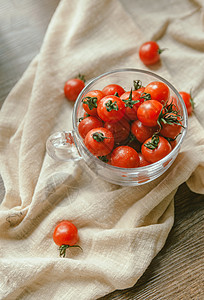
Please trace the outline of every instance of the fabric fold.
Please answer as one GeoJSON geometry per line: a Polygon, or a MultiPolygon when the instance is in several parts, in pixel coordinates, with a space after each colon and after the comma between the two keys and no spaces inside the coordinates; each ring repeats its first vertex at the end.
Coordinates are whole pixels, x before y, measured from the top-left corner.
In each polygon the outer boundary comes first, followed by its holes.
{"type": "MultiPolygon", "coordinates": [[[[186,181],[191,189],[198,193],[204,193],[204,131],[202,99],[203,92],[196,82],[203,84],[202,66],[200,62],[203,57],[203,49],[199,48],[201,32],[186,43],[181,37],[183,27],[188,21],[188,17],[182,19],[182,15],[189,16],[192,26],[197,24],[201,11],[185,1],[172,3],[172,13],[180,7],[181,12],[176,20],[171,16],[168,23],[164,23],[164,15],[168,14],[168,10],[164,6],[164,14],[145,23],[146,17],[141,11],[146,11],[150,5],[147,0],[141,1],[141,8],[129,14],[120,2],[115,0],[106,0],[94,2],[90,0],[81,0],[77,1],[65,0],[60,2],[46,33],[39,55],[33,60],[21,79],[11,92],[2,107],[0,121],[0,169],[6,191],[0,212],[0,268],[1,272],[0,299],[96,299],[116,289],[123,289],[133,286],[142,275],[152,260],[163,247],[174,222],[174,196],[179,185],[186,181]],[[156,34],[162,45],[176,50],[165,54],[161,63],[155,66],[152,70],[169,80],[179,89],[186,89],[191,83],[195,88],[196,107],[194,115],[189,118],[189,130],[177,159],[167,172],[153,182],[137,187],[122,187],[104,181],[92,173],[83,161],[62,163],[53,161],[46,153],[45,146],[47,139],[53,132],[72,129],[72,116],[73,105],[66,100],[63,93],[63,87],[66,80],[79,74],[85,74],[87,80],[113,69],[128,67],[147,69],[138,58],[138,50],[141,43],[156,34]],[[79,230],[79,242],[82,249],[70,249],[65,259],[59,258],[58,250],[52,239],[52,233],[57,223],[64,219],[72,221],[79,230]],[[184,65],[186,58],[192,59],[192,67],[184,65]],[[190,71],[199,76],[189,77],[190,71]]],[[[161,1],[153,5],[155,11],[161,1]]]]}

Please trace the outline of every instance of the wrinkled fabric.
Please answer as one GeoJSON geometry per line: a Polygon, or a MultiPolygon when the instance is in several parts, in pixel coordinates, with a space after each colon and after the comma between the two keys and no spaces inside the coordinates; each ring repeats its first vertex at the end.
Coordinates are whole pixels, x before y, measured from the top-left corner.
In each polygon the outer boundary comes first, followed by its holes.
{"type": "Polygon", "coordinates": [[[48,28],[39,55],[33,60],[21,79],[8,96],[1,110],[0,123],[0,169],[6,191],[0,212],[0,299],[96,299],[116,289],[124,289],[134,285],[163,246],[174,222],[174,208],[173,199],[179,185],[186,181],[191,190],[198,193],[204,193],[204,108],[203,104],[204,90],[203,70],[204,50],[204,23],[202,1],[139,1],[133,10],[125,1],[107,0],[100,1],[82,0],[77,1],[65,0],[60,2],[48,28]],[[161,62],[149,69],[166,78],[179,90],[192,90],[196,103],[195,112],[189,119],[188,132],[179,154],[174,163],[167,172],[153,182],[137,187],[124,187],[105,182],[90,171],[83,161],[62,163],[54,161],[47,155],[45,147],[48,136],[57,131],[73,129],[71,117],[73,105],[66,100],[63,93],[64,82],[80,73],[85,75],[88,80],[113,69],[127,67],[147,69],[138,58],[138,50],[141,43],[150,39],[157,40],[161,48],[168,48],[163,52],[161,62]],[[59,258],[58,249],[52,239],[53,231],[57,223],[64,219],[72,221],[79,229],[79,243],[83,251],[77,248],[69,249],[66,258],[59,258]]]}

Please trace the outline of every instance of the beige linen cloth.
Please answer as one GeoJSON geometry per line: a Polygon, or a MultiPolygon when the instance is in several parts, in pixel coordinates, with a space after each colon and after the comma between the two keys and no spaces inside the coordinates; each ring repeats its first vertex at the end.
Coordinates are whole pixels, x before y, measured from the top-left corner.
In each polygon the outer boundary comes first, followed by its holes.
{"type": "Polygon", "coordinates": [[[189,187],[195,192],[204,193],[204,108],[203,104],[204,94],[204,12],[201,1],[136,1],[135,9],[129,7],[125,1],[109,0],[93,1],[89,0],[61,1],[51,21],[39,54],[32,62],[20,81],[14,88],[6,100],[1,112],[0,123],[0,158],[1,172],[6,191],[0,212],[0,299],[96,299],[116,289],[123,289],[133,286],[159,251],[163,247],[174,220],[174,208],[173,199],[178,186],[186,181],[189,187]],[[157,39],[161,48],[169,48],[162,54],[162,63],[150,69],[170,80],[179,90],[188,90],[192,87],[196,103],[195,114],[189,118],[189,130],[181,151],[172,167],[166,173],[153,182],[139,187],[122,187],[103,181],[91,172],[84,163],[61,163],[53,161],[46,153],[45,146],[48,136],[56,131],[72,129],[71,121],[72,105],[67,102],[63,94],[64,81],[80,73],[85,74],[88,80],[102,73],[116,68],[131,67],[147,69],[138,59],[138,50],[141,43],[150,39],[157,39]],[[52,240],[52,233],[57,223],[64,219],[72,221],[79,229],[79,245],[84,249],[69,249],[66,258],[59,258],[58,248],[52,240]]]}

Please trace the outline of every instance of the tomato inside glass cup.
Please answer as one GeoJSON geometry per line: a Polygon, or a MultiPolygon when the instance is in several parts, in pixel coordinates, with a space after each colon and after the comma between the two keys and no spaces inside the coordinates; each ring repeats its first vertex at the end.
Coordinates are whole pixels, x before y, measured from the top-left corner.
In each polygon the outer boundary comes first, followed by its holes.
{"type": "MultiPolygon", "coordinates": [[[[54,133],[48,138],[46,146],[48,154],[55,160],[68,161],[75,161],[76,165],[78,160],[83,160],[96,175],[109,182],[120,185],[131,186],[136,186],[150,182],[162,175],[173,163],[177,156],[187,131],[187,111],[184,102],[178,92],[173,85],[163,78],[158,75],[148,71],[130,68],[120,69],[105,73],[91,80],[80,93],[75,103],[72,116],[73,129],[70,131],[65,131],[54,133]],[[107,85],[118,85],[122,87],[125,92],[134,90],[134,81],[141,82],[143,88],[144,87],[153,82],[160,82],[166,85],[169,90],[168,103],[174,103],[176,108],[179,112],[179,121],[181,125],[181,129],[172,149],[166,156],[155,162],[144,166],[130,167],[121,167],[115,166],[100,159],[88,150],[88,149],[85,145],[85,140],[80,134],[78,129],[80,120],[84,117],[85,113],[83,105],[85,95],[92,91],[97,90],[102,91],[107,85]]],[[[145,96],[144,97],[142,102],[154,100],[154,99],[149,100],[148,95],[144,94],[140,94],[145,96]]],[[[132,105],[141,105],[137,102],[132,102],[132,105]]],[[[128,99],[123,103],[130,103],[130,100],[128,99]]],[[[136,120],[130,120],[130,126],[134,121],[136,120]]],[[[153,140],[156,141],[160,139],[154,137],[153,140]]],[[[114,99],[115,96],[110,96],[114,99]]]]}

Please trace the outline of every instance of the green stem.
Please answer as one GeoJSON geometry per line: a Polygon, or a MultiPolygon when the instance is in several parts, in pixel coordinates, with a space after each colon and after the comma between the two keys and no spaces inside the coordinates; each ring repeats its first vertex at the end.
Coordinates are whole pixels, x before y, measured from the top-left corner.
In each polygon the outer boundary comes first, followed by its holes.
{"type": "Polygon", "coordinates": [[[146,147],[152,150],[156,149],[158,147],[159,141],[159,136],[155,134],[154,134],[151,139],[152,140],[143,145],[146,147]]]}
{"type": "Polygon", "coordinates": [[[173,125],[171,124],[176,124],[184,128],[184,127],[181,123],[181,122],[183,119],[176,107],[173,103],[172,101],[170,104],[165,103],[162,110],[161,111],[158,118],[157,122],[160,128],[162,128],[162,123],[164,124],[168,124],[173,125]]]}
{"type": "Polygon", "coordinates": [[[79,73],[77,77],[77,78],[81,80],[85,83],[86,82],[85,77],[85,76],[79,73]]]}
{"type": "Polygon", "coordinates": [[[106,108],[109,113],[110,111],[114,110],[118,111],[118,109],[119,109],[116,101],[113,102],[112,100],[108,100],[107,103],[105,103],[106,108]]]}
{"type": "Polygon", "coordinates": [[[60,253],[60,257],[65,257],[66,253],[66,250],[69,248],[77,247],[81,249],[83,252],[83,249],[78,245],[68,246],[70,245],[61,245],[59,248],[60,253]]]}
{"type": "Polygon", "coordinates": [[[135,90],[137,90],[141,88],[142,86],[142,81],[140,80],[133,80],[134,91],[135,90]]]}
{"type": "Polygon", "coordinates": [[[159,47],[158,52],[160,54],[164,51],[168,49],[166,48],[160,49],[159,47]]]}
{"type": "Polygon", "coordinates": [[[94,132],[96,133],[93,133],[92,137],[94,137],[92,138],[98,142],[102,142],[103,140],[108,138],[109,137],[105,137],[103,133],[99,132],[94,132]]]}
{"type": "Polygon", "coordinates": [[[139,100],[132,100],[132,88],[129,95],[129,98],[127,100],[123,100],[123,99],[121,100],[125,103],[125,107],[128,107],[133,108],[133,105],[140,102],[139,100]]]}
{"type": "Polygon", "coordinates": [[[142,93],[140,98],[147,100],[151,100],[151,94],[147,93],[142,93]]]}
{"type": "Polygon", "coordinates": [[[80,122],[84,119],[90,116],[87,112],[84,117],[80,117],[79,119],[79,123],[80,122]]]}
{"type": "Polygon", "coordinates": [[[114,95],[114,96],[119,97],[119,95],[117,91],[114,95]]]}
{"type": "Polygon", "coordinates": [[[83,97],[82,102],[85,104],[87,104],[89,109],[92,110],[93,108],[97,108],[97,97],[90,97],[88,96],[84,98],[83,97]]]}

